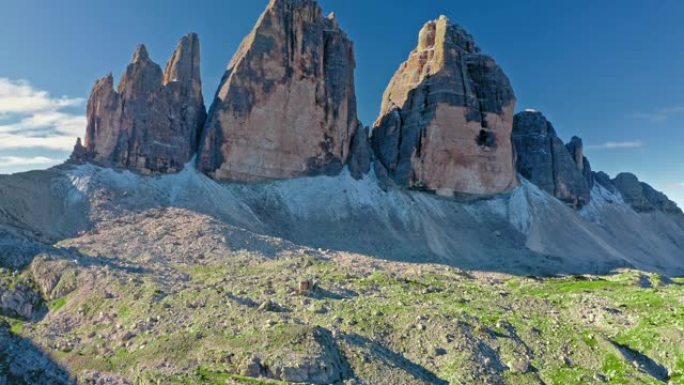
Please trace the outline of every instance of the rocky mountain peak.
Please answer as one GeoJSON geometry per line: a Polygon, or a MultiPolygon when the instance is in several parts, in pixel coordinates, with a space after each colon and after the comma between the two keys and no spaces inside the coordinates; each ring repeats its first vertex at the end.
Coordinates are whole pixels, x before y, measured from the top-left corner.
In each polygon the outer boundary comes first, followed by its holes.
{"type": "Polygon", "coordinates": [[[572,156],[580,171],[583,171],[584,165],[584,147],[582,139],[576,136],[572,136],[571,141],[566,145],[566,147],[572,156]]]}
{"type": "Polygon", "coordinates": [[[168,63],[164,72],[163,84],[166,85],[172,82],[178,82],[184,84],[190,84],[193,89],[197,90],[201,89],[200,59],[200,50],[199,39],[196,33],[191,33],[181,38],[176,49],[168,63]]]}
{"type": "Polygon", "coordinates": [[[163,74],[161,67],[150,59],[147,50],[144,45],[139,45],[136,49],[131,62],[128,66],[119,84],[117,92],[127,98],[144,98],[161,87],[163,74]]]}
{"type": "Polygon", "coordinates": [[[150,59],[148,51],[145,45],[141,44],[137,46],[131,61],[131,63],[136,63],[146,61],[150,61],[150,59]]]}
{"type": "Polygon", "coordinates": [[[321,8],[313,0],[272,0],[231,61],[220,86],[203,133],[198,165],[201,170],[220,180],[254,181],[339,173],[349,157],[351,140],[359,125],[357,117],[354,78],[355,63],[352,43],[333,18],[324,17],[321,8]]]}
{"type": "Polygon", "coordinates": [[[510,139],[515,96],[509,80],[493,59],[480,53],[471,35],[444,16],[425,24],[419,33],[417,47],[395,73],[383,97],[381,112],[374,126],[372,142],[377,157],[395,182],[408,187],[429,190],[448,196],[456,194],[485,195],[504,192],[517,184],[512,147],[510,139]]]}
{"type": "Polygon", "coordinates": [[[631,173],[624,172],[619,174],[609,182],[621,193],[624,200],[637,212],[647,212],[660,211],[668,213],[682,214],[682,210],[662,192],[656,190],[648,184],[639,180],[637,176],[631,173]]]}
{"type": "Polygon", "coordinates": [[[583,144],[580,138],[574,137],[566,147],[563,142],[558,136],[553,126],[540,111],[527,110],[515,115],[512,136],[517,156],[517,170],[524,177],[544,190],[575,208],[579,208],[590,202],[593,177],[589,163],[583,154],[583,144]]]}
{"type": "Polygon", "coordinates": [[[78,137],[75,145],[71,155],[68,161],[70,163],[80,163],[84,162],[88,160],[88,152],[86,147],[84,146],[80,137],[78,137]]]}
{"type": "Polygon", "coordinates": [[[129,168],[145,173],[161,173],[178,171],[190,160],[196,150],[199,134],[206,115],[201,90],[201,81],[199,69],[199,42],[196,35],[190,34],[182,39],[164,71],[151,60],[145,45],[138,46],[115,92],[113,75],[109,74],[95,83],[88,103],[85,145],[86,153],[81,155],[79,147],[75,148],[73,159],[86,160],[109,167],[129,168]]]}

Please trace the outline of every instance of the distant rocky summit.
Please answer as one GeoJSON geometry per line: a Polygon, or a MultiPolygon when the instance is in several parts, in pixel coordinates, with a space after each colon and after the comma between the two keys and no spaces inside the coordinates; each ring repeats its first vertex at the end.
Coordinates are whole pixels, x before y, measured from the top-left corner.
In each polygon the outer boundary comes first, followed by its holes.
{"type": "Polygon", "coordinates": [[[355,63],[352,43],[338,25],[333,13],[326,18],[314,0],[272,0],[252,31],[245,39],[229,65],[210,111],[203,135],[198,164],[200,170],[209,174],[219,180],[252,181],[279,179],[321,174],[334,175],[340,172],[349,158],[351,140],[360,125],[358,120],[354,82],[355,63]]]}
{"type": "Polygon", "coordinates": [[[637,212],[647,212],[660,211],[670,213],[681,214],[682,210],[664,194],[656,190],[648,184],[640,181],[634,174],[628,173],[621,173],[609,182],[602,178],[603,183],[609,188],[613,187],[618,190],[625,201],[637,212]]]}
{"type": "Polygon", "coordinates": [[[544,116],[541,112],[529,110],[515,115],[514,120],[512,138],[517,155],[517,170],[525,178],[538,186],[543,190],[576,208],[582,207],[590,201],[590,193],[593,182],[590,164],[583,154],[583,145],[581,139],[574,137],[567,147],[557,135],[553,126],[544,116]]]}
{"type": "Polygon", "coordinates": [[[488,195],[509,190],[517,184],[511,140],[512,120],[516,99],[508,78],[492,58],[481,53],[470,34],[444,17],[427,23],[419,33],[418,46],[396,72],[384,94],[380,115],[373,130],[372,143],[378,159],[397,183],[408,187],[433,191],[441,195],[467,194],[488,195]]]}
{"type": "Polygon", "coordinates": [[[201,88],[200,65],[200,47],[197,35],[191,34],[181,39],[165,70],[151,60],[144,45],[138,47],[116,91],[112,74],[96,82],[88,103],[85,144],[77,143],[71,161],[89,161],[107,167],[126,168],[149,174],[175,172],[181,169],[194,155],[206,114],[201,88]]]}

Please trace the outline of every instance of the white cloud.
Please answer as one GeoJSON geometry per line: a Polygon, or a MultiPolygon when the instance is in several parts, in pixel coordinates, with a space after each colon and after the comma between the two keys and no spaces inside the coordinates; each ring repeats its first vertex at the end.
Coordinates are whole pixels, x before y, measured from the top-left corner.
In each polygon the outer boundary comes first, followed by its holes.
{"type": "Polygon", "coordinates": [[[34,137],[8,134],[0,134],[0,150],[17,149],[23,149],[40,148],[52,150],[71,151],[75,144],[75,137],[69,136],[34,137]]]}
{"type": "Polygon", "coordinates": [[[84,102],[83,98],[53,97],[46,91],[35,89],[27,82],[23,80],[17,81],[5,78],[0,78],[0,134],[0,149],[21,149],[39,147],[48,149],[68,151],[72,149],[76,138],[84,133],[87,120],[80,114],[65,112],[65,108],[82,106],[84,102]]]}
{"type": "Polygon", "coordinates": [[[0,156],[0,167],[18,167],[41,166],[50,166],[58,164],[62,162],[62,160],[40,156],[32,157],[5,156],[4,156],[0,156]]]}
{"type": "Polygon", "coordinates": [[[639,141],[610,141],[602,144],[590,145],[587,146],[588,149],[630,149],[639,148],[643,147],[643,143],[639,141]]]}
{"type": "Polygon", "coordinates": [[[647,121],[651,123],[660,123],[668,121],[671,118],[677,115],[684,114],[684,106],[677,106],[675,107],[663,108],[653,112],[637,112],[630,115],[632,118],[639,119],[647,121]]]}
{"type": "Polygon", "coordinates": [[[27,81],[23,80],[14,81],[6,78],[0,78],[0,114],[29,114],[42,111],[57,110],[67,107],[73,107],[83,105],[84,99],[80,98],[70,98],[66,97],[56,98],[51,97],[48,92],[34,89],[27,81]]]}

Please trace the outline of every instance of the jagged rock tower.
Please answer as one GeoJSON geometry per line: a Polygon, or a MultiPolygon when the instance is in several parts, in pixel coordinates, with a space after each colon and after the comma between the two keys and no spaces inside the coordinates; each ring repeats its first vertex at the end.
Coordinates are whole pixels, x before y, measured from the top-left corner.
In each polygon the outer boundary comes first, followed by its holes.
{"type": "Polygon", "coordinates": [[[575,137],[567,145],[559,138],[553,126],[540,111],[528,110],[515,115],[512,138],[517,154],[517,169],[522,176],[550,194],[576,208],[580,208],[591,200],[590,194],[594,179],[589,162],[584,156],[582,139],[575,137]]]}
{"type": "Polygon", "coordinates": [[[77,161],[88,160],[103,166],[133,169],[142,173],[162,173],[178,171],[190,160],[196,151],[200,132],[206,117],[201,88],[200,67],[200,49],[197,35],[189,34],[181,39],[165,70],[151,60],[144,45],[138,47],[129,66],[123,76],[116,91],[113,87],[113,78],[111,74],[100,80],[94,86],[88,104],[85,143],[81,146],[77,143],[72,159],[77,161]]]}
{"type": "Polygon", "coordinates": [[[420,32],[418,46],[396,72],[384,94],[380,115],[373,130],[372,145],[377,158],[387,170],[392,179],[400,185],[433,191],[444,196],[459,194],[485,195],[503,192],[517,185],[511,137],[513,115],[516,99],[509,80],[493,59],[481,53],[470,34],[443,16],[436,20],[428,22],[420,32]]]}
{"type": "Polygon", "coordinates": [[[215,98],[203,133],[198,164],[199,169],[219,180],[254,181],[339,173],[349,158],[351,140],[359,127],[354,86],[355,63],[352,43],[338,25],[333,14],[325,18],[315,0],[272,0],[252,31],[245,39],[230,63],[215,98]]]}

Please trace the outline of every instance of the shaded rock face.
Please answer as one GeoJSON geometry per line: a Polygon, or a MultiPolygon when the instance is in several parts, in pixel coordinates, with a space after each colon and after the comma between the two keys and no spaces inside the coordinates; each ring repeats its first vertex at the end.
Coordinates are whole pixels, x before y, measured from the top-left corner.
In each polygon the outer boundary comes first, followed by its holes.
{"type": "Polygon", "coordinates": [[[576,136],[573,136],[570,142],[566,144],[566,148],[571,155],[573,160],[579,169],[587,183],[589,189],[593,188],[594,184],[594,178],[590,162],[584,155],[584,148],[582,139],[576,136]]]}
{"type": "Polygon", "coordinates": [[[69,163],[75,163],[79,164],[88,161],[88,153],[87,149],[83,145],[80,136],[77,140],[71,155],[68,160],[69,163]]]}
{"type": "Polygon", "coordinates": [[[340,172],[349,156],[350,143],[358,125],[354,84],[355,63],[352,43],[338,25],[333,15],[324,18],[321,9],[314,0],[272,0],[252,31],[245,39],[229,65],[215,98],[203,134],[198,165],[199,169],[219,180],[256,181],[325,174],[332,175],[340,172]]]}
{"type": "Polygon", "coordinates": [[[620,192],[624,200],[637,212],[645,212],[660,211],[670,213],[682,214],[682,210],[663,193],[656,190],[651,186],[644,182],[640,182],[634,174],[628,173],[621,173],[614,178],[611,182],[614,187],[620,192]]]}
{"type": "Polygon", "coordinates": [[[574,138],[567,147],[562,142],[551,123],[540,112],[528,110],[517,114],[514,119],[512,138],[517,156],[517,170],[524,177],[545,191],[576,208],[581,207],[590,201],[590,180],[594,181],[589,163],[584,157],[582,144],[580,138],[574,138]]]}
{"type": "Polygon", "coordinates": [[[612,180],[610,176],[604,172],[600,171],[598,172],[592,172],[592,175],[594,182],[607,190],[612,193],[619,192],[615,186],[612,182],[612,180]]]}
{"type": "Polygon", "coordinates": [[[111,74],[95,83],[88,105],[87,114],[88,122],[84,146],[77,143],[71,160],[76,162],[87,160],[103,166],[132,169],[144,173],[164,173],[178,171],[190,160],[196,151],[200,131],[206,117],[206,113],[201,90],[199,41],[197,35],[191,34],[181,39],[165,70],[151,60],[144,45],[139,46],[116,91],[111,74]]]}
{"type": "Polygon", "coordinates": [[[372,144],[376,156],[396,183],[413,188],[434,191],[441,195],[468,194],[482,195],[503,192],[517,185],[513,151],[510,139],[515,96],[509,80],[493,59],[481,53],[471,35],[458,26],[452,25],[445,16],[426,24],[420,32],[418,46],[396,72],[384,94],[381,111],[373,129],[372,144]]]}
{"type": "Polygon", "coordinates": [[[360,179],[369,172],[373,159],[373,155],[369,138],[369,132],[368,128],[359,126],[352,140],[350,154],[348,162],[348,166],[351,174],[356,180],[360,179]]]}
{"type": "Polygon", "coordinates": [[[39,294],[34,291],[28,282],[22,281],[17,283],[11,284],[0,277],[0,315],[5,315],[11,317],[18,317],[27,320],[33,320],[40,316],[44,311],[42,300],[39,294]]]}

